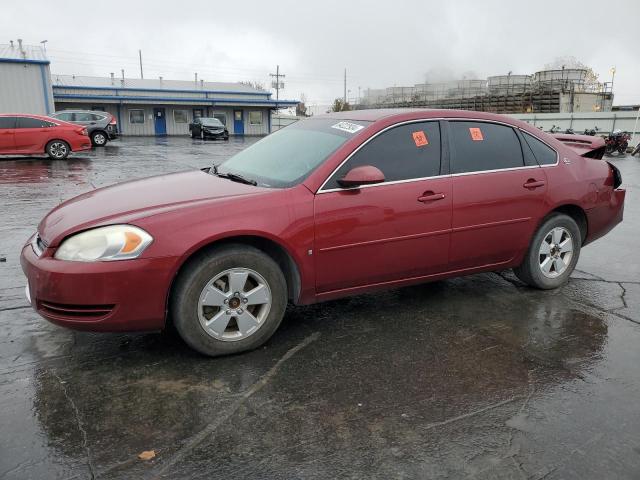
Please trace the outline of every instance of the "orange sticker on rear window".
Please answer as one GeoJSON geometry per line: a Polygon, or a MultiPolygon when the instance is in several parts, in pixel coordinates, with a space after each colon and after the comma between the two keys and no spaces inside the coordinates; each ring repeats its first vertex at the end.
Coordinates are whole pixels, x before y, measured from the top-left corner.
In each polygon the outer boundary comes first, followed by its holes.
{"type": "Polygon", "coordinates": [[[469,129],[471,137],[473,141],[483,141],[483,135],[480,128],[474,127],[470,127],[469,129]]]}
{"type": "Polygon", "coordinates": [[[412,133],[413,139],[417,148],[425,145],[428,145],[428,140],[424,131],[417,131],[412,133]]]}

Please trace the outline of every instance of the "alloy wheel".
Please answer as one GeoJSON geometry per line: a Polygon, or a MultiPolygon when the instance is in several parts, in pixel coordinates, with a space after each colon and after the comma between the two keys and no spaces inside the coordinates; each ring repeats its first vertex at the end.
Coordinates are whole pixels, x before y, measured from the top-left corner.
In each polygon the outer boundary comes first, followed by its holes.
{"type": "Polygon", "coordinates": [[[64,143],[60,142],[55,142],[49,147],[50,152],[54,158],[60,159],[64,158],[67,154],[68,150],[67,151],[67,147],[64,143]]]}
{"type": "Polygon", "coordinates": [[[254,334],[265,322],[270,310],[272,302],[271,289],[263,276],[253,270],[245,268],[233,268],[222,272],[207,282],[200,295],[197,308],[200,324],[207,334],[219,340],[226,341],[235,341],[242,340],[254,334]]]}
{"type": "Polygon", "coordinates": [[[571,263],[574,248],[572,235],[565,227],[555,227],[545,235],[540,246],[539,253],[539,267],[544,276],[548,278],[556,278],[564,273],[571,263]]]}
{"type": "Polygon", "coordinates": [[[106,142],[106,138],[103,134],[99,133],[98,133],[94,135],[94,141],[96,145],[104,145],[106,142]]]}

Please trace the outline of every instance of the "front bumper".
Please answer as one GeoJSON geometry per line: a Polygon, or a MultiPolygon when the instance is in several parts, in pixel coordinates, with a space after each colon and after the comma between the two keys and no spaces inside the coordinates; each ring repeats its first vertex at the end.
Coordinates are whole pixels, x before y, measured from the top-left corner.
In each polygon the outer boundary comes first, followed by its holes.
{"type": "Polygon", "coordinates": [[[29,301],[38,314],[54,324],[78,330],[109,332],[159,330],[165,326],[167,296],[177,258],[168,257],[107,262],[68,262],[54,259],[48,250],[40,257],[35,253],[30,243],[22,249],[21,264],[28,281],[27,294],[29,301]]]}
{"type": "Polygon", "coordinates": [[[210,138],[228,138],[229,134],[225,131],[221,131],[215,132],[204,129],[203,132],[205,137],[210,138]]]}

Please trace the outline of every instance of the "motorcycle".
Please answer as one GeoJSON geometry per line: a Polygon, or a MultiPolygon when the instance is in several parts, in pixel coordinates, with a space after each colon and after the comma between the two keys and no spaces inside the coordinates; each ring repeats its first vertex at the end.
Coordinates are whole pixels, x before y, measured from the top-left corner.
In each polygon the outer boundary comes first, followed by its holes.
{"type": "Polygon", "coordinates": [[[575,131],[571,128],[567,128],[564,133],[567,134],[571,134],[571,135],[575,134],[575,131]]]}
{"type": "Polygon", "coordinates": [[[628,147],[628,143],[631,137],[627,132],[623,132],[620,130],[614,130],[610,135],[605,138],[605,154],[611,154],[616,151],[620,154],[624,154],[628,147]]]}
{"type": "Polygon", "coordinates": [[[585,135],[591,136],[595,136],[598,131],[599,130],[597,126],[592,129],[585,129],[583,133],[585,135]]]}
{"type": "Polygon", "coordinates": [[[554,133],[558,133],[560,131],[560,127],[555,125],[552,125],[551,130],[550,128],[549,133],[554,134],[554,133]]]}

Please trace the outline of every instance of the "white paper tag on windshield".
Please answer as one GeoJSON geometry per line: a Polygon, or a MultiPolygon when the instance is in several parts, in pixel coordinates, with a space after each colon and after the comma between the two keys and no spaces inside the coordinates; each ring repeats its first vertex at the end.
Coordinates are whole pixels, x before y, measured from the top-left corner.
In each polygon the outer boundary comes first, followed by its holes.
{"type": "Polygon", "coordinates": [[[333,128],[344,131],[350,133],[354,133],[364,128],[364,126],[349,122],[345,121],[343,121],[331,126],[333,127],[330,128],[333,128]]]}

